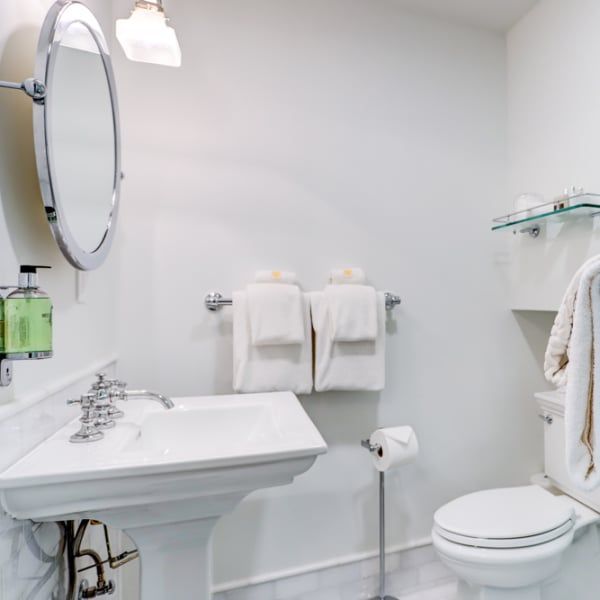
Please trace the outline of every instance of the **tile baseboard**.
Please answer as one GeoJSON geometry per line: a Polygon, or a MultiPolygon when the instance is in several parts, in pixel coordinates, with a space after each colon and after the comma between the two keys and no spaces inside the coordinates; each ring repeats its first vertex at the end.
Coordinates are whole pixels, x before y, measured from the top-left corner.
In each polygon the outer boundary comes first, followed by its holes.
{"type": "MultiPolygon", "coordinates": [[[[213,600],[367,600],[378,594],[379,578],[379,564],[378,557],[370,557],[359,560],[319,568],[293,575],[284,576],[253,584],[216,589],[213,600]]],[[[416,600],[421,597],[425,600],[449,600],[454,593],[455,581],[453,574],[438,560],[431,544],[387,553],[386,560],[387,592],[398,596],[399,600],[416,600]]]]}

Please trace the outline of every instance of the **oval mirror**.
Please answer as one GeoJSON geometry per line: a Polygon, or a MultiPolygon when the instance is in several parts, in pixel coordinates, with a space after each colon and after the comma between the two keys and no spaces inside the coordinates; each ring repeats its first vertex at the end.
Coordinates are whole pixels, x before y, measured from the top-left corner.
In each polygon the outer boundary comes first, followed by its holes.
{"type": "Polygon", "coordinates": [[[39,38],[35,77],[46,85],[45,97],[34,104],[34,131],[36,158],[43,202],[52,232],[65,257],[75,267],[82,270],[94,269],[104,261],[110,249],[116,228],[121,174],[118,108],[114,77],[108,47],[100,25],[90,10],[79,2],[67,0],[58,2],[48,12],[39,38]]]}

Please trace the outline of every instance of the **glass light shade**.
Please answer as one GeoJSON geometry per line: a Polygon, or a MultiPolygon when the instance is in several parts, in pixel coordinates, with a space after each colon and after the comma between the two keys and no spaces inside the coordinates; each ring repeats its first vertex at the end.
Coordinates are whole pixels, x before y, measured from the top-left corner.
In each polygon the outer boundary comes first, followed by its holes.
{"type": "Polygon", "coordinates": [[[140,7],[136,7],[128,19],[119,19],[116,23],[116,36],[128,59],[134,61],[158,64],[168,66],[177,67],[181,66],[181,51],[174,29],[168,25],[164,12],[140,7]]]}
{"type": "Polygon", "coordinates": [[[84,25],[82,23],[74,22],[64,31],[63,36],[60,42],[60,46],[68,47],[75,50],[78,50],[95,54],[100,54],[100,52],[97,44],[89,29],[84,25]]]}

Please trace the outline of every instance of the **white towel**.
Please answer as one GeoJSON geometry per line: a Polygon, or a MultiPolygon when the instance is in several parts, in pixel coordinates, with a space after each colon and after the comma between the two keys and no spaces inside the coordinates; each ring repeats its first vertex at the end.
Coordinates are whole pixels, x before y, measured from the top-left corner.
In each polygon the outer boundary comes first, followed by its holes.
{"type": "Polygon", "coordinates": [[[365,272],[360,268],[344,268],[342,269],[333,269],[330,274],[330,284],[364,284],[366,280],[365,272]]]}
{"type": "Polygon", "coordinates": [[[297,283],[297,278],[296,273],[287,271],[271,270],[258,270],[255,275],[255,283],[274,283],[293,284],[297,283]]]}
{"type": "Polygon", "coordinates": [[[544,358],[544,372],[547,380],[558,387],[566,386],[568,371],[570,342],[572,333],[575,304],[577,293],[583,273],[588,269],[600,261],[600,256],[594,256],[583,264],[576,272],[568,286],[560,306],[553,325],[544,358]]]}
{"type": "Polygon", "coordinates": [[[600,262],[596,261],[586,267],[581,276],[575,298],[572,333],[569,346],[568,372],[565,401],[565,435],[567,466],[570,475],[575,484],[582,489],[589,490],[596,488],[600,483],[600,423],[594,422],[600,411],[600,262]]]}
{"type": "Polygon", "coordinates": [[[246,289],[248,314],[252,344],[256,346],[266,346],[292,344],[301,344],[306,339],[305,334],[304,300],[301,291],[297,285],[274,283],[249,284],[246,289]]]}
{"type": "Polygon", "coordinates": [[[377,293],[378,334],[375,341],[359,342],[332,342],[329,313],[324,291],[310,294],[312,319],[315,332],[315,391],[340,390],[355,390],[378,391],[383,390],[385,386],[385,299],[383,293],[377,293]]]}
{"type": "Polygon", "coordinates": [[[328,285],[325,289],[325,297],[329,313],[330,333],[333,342],[344,342],[375,341],[378,332],[377,295],[373,287],[357,284],[328,285]]]}
{"type": "Polygon", "coordinates": [[[251,341],[246,292],[239,291],[233,293],[233,387],[236,392],[253,392],[290,391],[300,394],[309,394],[312,390],[312,353],[309,300],[303,295],[304,343],[269,346],[254,346],[251,341]]]}

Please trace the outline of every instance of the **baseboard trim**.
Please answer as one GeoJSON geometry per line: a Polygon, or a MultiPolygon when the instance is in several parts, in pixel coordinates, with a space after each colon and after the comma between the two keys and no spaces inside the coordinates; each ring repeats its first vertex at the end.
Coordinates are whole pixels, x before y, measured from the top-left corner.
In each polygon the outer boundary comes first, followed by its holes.
{"type": "MultiPolygon", "coordinates": [[[[379,549],[346,555],[336,558],[308,564],[293,568],[276,571],[238,580],[234,580],[213,586],[212,591],[215,593],[225,592],[250,586],[268,583],[278,580],[303,575],[309,573],[342,566],[374,558],[379,556],[379,549]]],[[[430,536],[411,541],[407,543],[390,546],[386,549],[386,555],[412,550],[426,546],[431,545],[432,541],[430,536]]]]}

